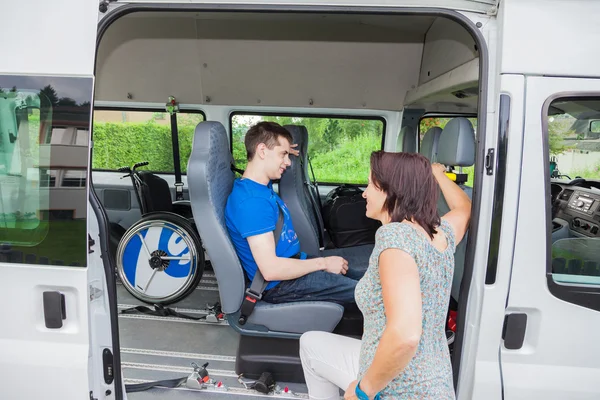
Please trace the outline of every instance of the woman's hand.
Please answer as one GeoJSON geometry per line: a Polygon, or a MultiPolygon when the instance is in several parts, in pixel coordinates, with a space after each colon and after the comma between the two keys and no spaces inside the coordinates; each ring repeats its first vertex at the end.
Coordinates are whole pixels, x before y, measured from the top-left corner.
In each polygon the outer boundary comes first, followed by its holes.
{"type": "Polygon", "coordinates": [[[355,393],[356,387],[358,383],[358,380],[353,380],[349,385],[345,392],[344,396],[344,400],[358,400],[358,399],[355,393]]]}
{"type": "Polygon", "coordinates": [[[432,170],[434,177],[438,178],[437,177],[441,174],[444,174],[446,171],[446,167],[443,165],[439,163],[433,163],[432,166],[432,170]]]}

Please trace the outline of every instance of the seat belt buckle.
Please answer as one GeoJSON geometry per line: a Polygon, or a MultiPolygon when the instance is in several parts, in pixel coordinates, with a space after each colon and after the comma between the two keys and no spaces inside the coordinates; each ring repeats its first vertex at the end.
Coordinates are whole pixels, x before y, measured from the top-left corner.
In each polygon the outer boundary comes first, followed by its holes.
{"type": "Polygon", "coordinates": [[[253,292],[249,287],[245,292],[246,293],[245,300],[255,304],[258,301],[262,300],[262,294],[253,292]]]}
{"type": "Polygon", "coordinates": [[[251,314],[257,302],[262,299],[262,294],[253,292],[249,287],[245,292],[245,296],[241,306],[240,315],[238,321],[240,325],[244,325],[247,321],[247,317],[251,314]]]}
{"type": "Polygon", "coordinates": [[[184,199],[183,196],[183,188],[184,184],[181,182],[175,182],[174,187],[175,185],[176,195],[176,200],[179,201],[184,199]]]}

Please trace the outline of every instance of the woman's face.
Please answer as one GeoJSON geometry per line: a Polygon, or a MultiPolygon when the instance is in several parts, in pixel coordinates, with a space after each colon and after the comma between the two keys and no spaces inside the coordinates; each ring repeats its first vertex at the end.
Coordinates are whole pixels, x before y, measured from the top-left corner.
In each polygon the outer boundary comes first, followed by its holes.
{"type": "Polygon", "coordinates": [[[366,189],[362,195],[366,200],[367,204],[366,209],[366,216],[369,218],[382,221],[382,224],[387,218],[387,212],[383,210],[383,207],[387,196],[384,191],[376,187],[372,180],[372,176],[369,176],[368,185],[366,189]]]}

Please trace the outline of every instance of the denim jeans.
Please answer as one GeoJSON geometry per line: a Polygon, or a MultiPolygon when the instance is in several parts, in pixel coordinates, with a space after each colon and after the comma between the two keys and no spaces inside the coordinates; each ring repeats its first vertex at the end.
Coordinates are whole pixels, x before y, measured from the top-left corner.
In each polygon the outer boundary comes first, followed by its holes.
{"type": "Polygon", "coordinates": [[[368,256],[371,254],[367,252],[349,252],[346,254],[341,254],[336,250],[330,251],[326,250],[322,252],[321,256],[339,255],[345,258],[348,262],[349,268],[345,275],[339,274],[335,274],[324,271],[316,271],[292,280],[283,281],[263,294],[263,300],[270,303],[282,303],[304,301],[327,301],[337,303],[344,306],[355,305],[354,294],[356,285],[368,268],[368,256]]]}

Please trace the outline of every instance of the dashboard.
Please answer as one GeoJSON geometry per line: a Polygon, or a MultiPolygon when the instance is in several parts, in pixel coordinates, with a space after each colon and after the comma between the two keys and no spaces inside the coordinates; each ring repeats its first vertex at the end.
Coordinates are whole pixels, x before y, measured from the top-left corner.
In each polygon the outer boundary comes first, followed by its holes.
{"type": "Polygon", "coordinates": [[[596,187],[597,183],[587,181],[585,185],[581,185],[570,183],[553,181],[551,185],[553,229],[553,236],[561,230],[568,227],[569,230],[577,236],[596,238],[600,238],[600,187],[596,187]]]}

